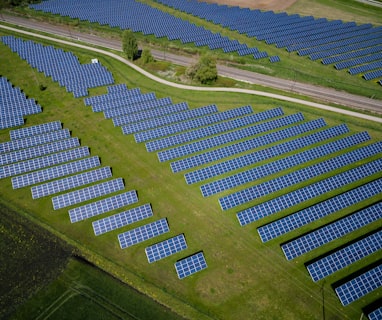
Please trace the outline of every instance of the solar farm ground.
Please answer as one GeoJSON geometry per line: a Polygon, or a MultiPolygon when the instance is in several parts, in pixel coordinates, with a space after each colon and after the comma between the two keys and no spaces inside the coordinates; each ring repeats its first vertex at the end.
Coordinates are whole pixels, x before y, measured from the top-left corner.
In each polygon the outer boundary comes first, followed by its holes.
{"type": "MultiPolygon", "coordinates": [[[[113,175],[124,178],[126,185],[137,190],[141,201],[152,203],[156,217],[168,217],[173,233],[184,232],[188,238],[189,254],[200,249],[206,254],[208,269],[190,278],[179,280],[174,269],[174,263],[181,255],[148,265],[143,245],[120,250],[116,239],[117,231],[96,238],[89,223],[70,224],[67,210],[53,210],[50,199],[31,200],[30,189],[12,190],[10,179],[2,180],[0,186],[2,198],[40,222],[50,227],[58,235],[80,250],[89,261],[181,314],[193,319],[213,318],[226,319],[242,319],[252,317],[259,319],[350,319],[359,318],[362,307],[375,301],[375,296],[367,297],[347,307],[342,307],[331,285],[348,273],[342,272],[326,281],[317,284],[312,282],[304,266],[306,259],[312,259],[314,255],[287,263],[280,249],[279,242],[262,244],[256,232],[257,225],[241,228],[238,224],[234,211],[221,212],[216,196],[204,199],[200,194],[199,187],[186,185],[182,174],[172,174],[168,163],[159,163],[155,153],[148,153],[143,144],[137,144],[131,135],[124,135],[100,114],[93,113],[90,108],[84,106],[82,99],[75,99],[62,88],[31,68],[1,44],[0,49],[1,74],[23,90],[28,96],[36,98],[43,107],[42,114],[27,117],[27,126],[58,120],[76,136],[81,139],[81,145],[89,145],[92,154],[100,155],[102,163],[113,167],[113,175]],[[39,84],[44,84],[45,91],[39,90],[39,84]]],[[[144,92],[155,92],[158,98],[170,96],[175,103],[187,101],[192,109],[214,103],[222,111],[249,104],[258,112],[268,110],[280,105],[280,101],[246,95],[218,93],[214,94],[190,92],[167,88],[146,79],[129,68],[106,57],[100,57],[100,61],[112,72],[116,83],[126,83],[130,88],[139,87],[144,92]]],[[[286,115],[303,112],[306,121],[324,117],[330,127],[345,122],[353,133],[368,130],[373,142],[381,138],[380,125],[357,119],[332,114],[290,103],[281,103],[286,115]]],[[[379,258],[373,255],[349,271],[355,272],[365,264],[377,262],[379,258]]],[[[94,56],[84,51],[74,51],[81,61],[88,61],[94,56]]],[[[3,130],[0,136],[0,143],[9,140],[9,130],[3,130]]],[[[106,88],[91,89],[91,95],[105,94],[106,88]]],[[[374,223],[368,231],[378,228],[374,223]]]]}

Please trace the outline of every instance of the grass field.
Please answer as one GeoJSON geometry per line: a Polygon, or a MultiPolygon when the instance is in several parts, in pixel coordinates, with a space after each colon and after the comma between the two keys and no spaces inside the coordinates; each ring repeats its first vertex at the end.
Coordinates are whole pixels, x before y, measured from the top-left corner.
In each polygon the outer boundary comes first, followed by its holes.
{"type": "MultiPolygon", "coordinates": [[[[83,103],[82,99],[75,99],[62,88],[31,68],[1,44],[0,49],[0,74],[22,89],[30,97],[35,97],[44,109],[42,114],[27,117],[27,126],[60,119],[65,127],[82,140],[80,144],[90,146],[92,155],[99,155],[103,165],[112,166],[114,177],[124,177],[127,190],[134,189],[138,191],[141,204],[151,202],[155,218],[168,217],[172,236],[184,232],[189,246],[186,255],[203,249],[208,265],[208,269],[182,281],[177,278],[173,265],[176,260],[184,256],[180,253],[151,265],[147,263],[143,247],[163,239],[167,236],[124,250],[120,249],[116,239],[117,231],[95,238],[89,220],[71,225],[66,210],[53,211],[50,199],[32,201],[29,188],[12,191],[10,179],[1,180],[0,187],[2,199],[29,215],[32,220],[46,227],[80,251],[83,256],[95,265],[170,308],[182,316],[193,319],[215,318],[220,319],[358,319],[364,307],[376,301],[380,295],[380,290],[346,307],[342,307],[333,291],[332,285],[346,276],[380,260],[379,255],[373,255],[317,284],[312,282],[304,267],[305,262],[323,254],[324,250],[318,250],[292,262],[286,261],[279,247],[280,243],[294,237],[295,233],[264,245],[259,240],[256,229],[260,224],[255,223],[245,228],[239,228],[235,214],[236,210],[221,211],[217,203],[217,196],[202,198],[199,191],[199,185],[187,186],[182,174],[172,174],[167,163],[159,163],[155,154],[146,152],[144,145],[135,143],[132,136],[125,136],[100,114],[93,113],[83,103]],[[41,92],[38,85],[43,83],[47,89],[41,92]]],[[[252,105],[256,113],[280,105],[280,101],[246,95],[218,93],[197,93],[167,88],[144,78],[126,66],[109,58],[99,56],[100,62],[112,72],[116,83],[125,83],[130,87],[140,87],[143,92],[155,92],[159,98],[169,96],[176,102],[187,101],[192,108],[215,103],[221,111],[247,104],[252,105]]],[[[381,136],[380,125],[357,119],[313,109],[290,103],[282,103],[285,113],[290,114],[301,111],[307,120],[324,117],[329,126],[346,122],[352,132],[367,130],[376,142],[381,136]]],[[[72,300],[72,293],[64,294],[72,282],[63,281],[78,271],[91,274],[99,272],[76,261],[71,261],[66,273],[54,284],[62,300],[70,306],[88,306],[83,313],[88,315],[99,310],[93,300],[72,300]]],[[[22,311],[34,309],[37,305],[50,306],[52,302],[46,290],[22,311]]],[[[354,240],[366,232],[374,231],[380,226],[376,223],[347,237],[346,241],[354,240]]],[[[94,55],[71,48],[82,62],[89,61],[94,55]]],[[[343,216],[358,208],[354,207],[327,218],[321,224],[343,216]]],[[[1,130],[0,143],[9,140],[8,130],[1,130]]],[[[105,87],[91,90],[91,96],[106,92],[105,87]]],[[[330,244],[330,250],[342,245],[340,240],[330,244]]],[[[273,198],[274,194],[255,201],[251,205],[273,198]]],[[[374,197],[361,205],[367,205],[379,200],[374,197]]],[[[113,282],[105,285],[108,290],[115,286],[113,282]]],[[[296,212],[308,204],[293,208],[296,212]]],[[[363,183],[382,175],[378,175],[366,179],[363,183]]],[[[58,308],[57,315],[62,316],[62,309],[58,308]]],[[[86,279],[81,281],[81,285],[88,285],[86,279]]],[[[112,319],[114,311],[106,314],[112,319]]],[[[81,299],[89,292],[82,291],[81,299]]],[[[302,232],[308,231],[313,226],[308,226],[302,232]]],[[[323,199],[313,199],[309,204],[323,199]]]]}

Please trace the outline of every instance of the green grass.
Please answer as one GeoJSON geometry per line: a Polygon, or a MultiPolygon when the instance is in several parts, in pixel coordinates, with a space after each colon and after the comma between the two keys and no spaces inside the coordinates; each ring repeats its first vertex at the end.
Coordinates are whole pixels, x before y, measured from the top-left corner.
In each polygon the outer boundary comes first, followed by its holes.
{"type": "MultiPolygon", "coordinates": [[[[155,216],[150,221],[163,217],[168,217],[171,233],[125,250],[120,249],[116,238],[121,229],[99,237],[94,237],[90,220],[70,225],[67,210],[53,211],[50,199],[31,200],[29,188],[13,191],[9,179],[3,179],[0,184],[2,198],[29,215],[32,220],[44,226],[76,247],[91,262],[185,317],[196,319],[212,318],[227,319],[244,319],[254,315],[259,319],[322,319],[324,308],[326,319],[358,319],[362,307],[372,302],[376,295],[369,296],[345,308],[341,306],[331,287],[331,283],[341,279],[344,273],[332,276],[327,281],[316,284],[311,281],[304,267],[305,257],[287,263],[278,245],[297,233],[288,235],[264,245],[260,241],[255,228],[261,223],[255,223],[245,228],[239,228],[235,215],[236,210],[220,211],[216,197],[202,198],[198,185],[186,186],[183,174],[172,174],[168,163],[159,163],[155,153],[146,152],[144,145],[135,143],[132,136],[125,136],[100,114],[92,113],[90,108],[85,107],[81,99],[75,99],[62,88],[31,68],[1,43],[0,48],[0,74],[7,77],[14,85],[22,88],[29,97],[34,97],[44,107],[44,113],[27,117],[27,126],[60,119],[64,127],[72,130],[72,135],[81,138],[81,145],[90,146],[92,155],[99,155],[103,165],[112,166],[114,177],[124,177],[127,190],[137,189],[141,204],[151,202],[155,216]],[[179,233],[185,233],[189,248],[185,251],[151,265],[148,264],[144,252],[146,246],[179,233]],[[181,281],[177,277],[173,265],[176,260],[200,250],[204,251],[209,269],[181,281]],[[37,86],[42,82],[48,88],[41,92],[37,86]],[[323,293],[325,297],[325,306],[321,305],[323,293]]],[[[158,97],[170,96],[174,102],[187,101],[192,108],[215,102],[221,111],[250,103],[257,113],[281,105],[280,101],[240,94],[195,92],[173,89],[153,82],[136,73],[126,66],[107,57],[100,56],[99,61],[111,71],[117,83],[125,83],[130,87],[140,87],[143,92],[154,91],[158,97]]],[[[307,121],[323,116],[329,125],[346,122],[352,132],[368,130],[374,142],[380,139],[380,125],[363,120],[325,112],[290,103],[282,103],[285,114],[302,111],[307,121]]],[[[71,48],[84,61],[89,61],[93,55],[71,48]]],[[[376,261],[377,257],[372,255],[353,268],[376,261]]],[[[8,129],[0,132],[0,142],[9,140],[8,129]]],[[[106,92],[105,87],[90,91],[92,95],[106,92]]],[[[356,207],[344,212],[340,212],[329,219],[337,219],[356,207]]],[[[368,231],[375,230],[377,225],[373,224],[368,227],[368,231]]],[[[363,205],[371,204],[378,199],[367,200],[363,205]]],[[[76,305],[76,301],[69,298],[68,303],[76,305]]],[[[310,203],[322,200],[317,198],[310,203]]],[[[314,254],[324,253],[319,250],[314,254]]]]}

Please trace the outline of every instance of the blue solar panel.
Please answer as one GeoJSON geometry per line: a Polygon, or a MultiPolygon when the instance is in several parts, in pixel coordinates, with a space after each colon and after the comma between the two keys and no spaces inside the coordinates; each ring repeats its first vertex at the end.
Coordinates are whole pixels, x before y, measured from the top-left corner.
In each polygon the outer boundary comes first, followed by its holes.
{"type": "Polygon", "coordinates": [[[128,113],[141,111],[147,108],[141,107],[144,106],[143,102],[153,101],[157,100],[156,99],[155,93],[151,92],[149,93],[132,96],[123,97],[117,100],[109,101],[99,104],[93,105],[92,108],[93,112],[98,112],[103,111],[105,118],[110,118],[128,113]],[[122,108],[123,112],[120,111],[122,108]]]}
{"type": "Polygon", "coordinates": [[[96,182],[104,179],[111,178],[112,174],[110,167],[104,167],[97,169],[65,178],[38,185],[31,188],[32,198],[35,199],[61,192],[88,184],[96,182]]]}
{"type": "MultiPolygon", "coordinates": [[[[233,156],[252,149],[256,149],[269,144],[293,137],[325,126],[327,124],[321,119],[317,119],[309,122],[294,126],[257,137],[251,139],[238,142],[233,141],[233,144],[200,154],[176,161],[171,163],[172,172],[177,172],[201,165],[233,156]]],[[[342,126],[329,129],[322,132],[318,132],[307,137],[301,137],[294,140],[283,143],[253,152],[248,157],[257,159],[251,161],[260,161],[303,147],[340,134],[348,131],[346,125],[340,125],[342,126]]],[[[187,182],[203,180],[206,175],[208,175],[210,167],[206,167],[205,171],[202,169],[186,174],[185,177],[187,182]]],[[[239,163],[242,159],[245,162],[244,156],[236,159],[239,163]]],[[[223,167],[225,166],[225,162],[221,162],[223,167]]],[[[210,170],[212,175],[214,170],[210,170]]]]}
{"type": "Polygon", "coordinates": [[[368,314],[368,316],[369,320],[381,320],[382,318],[382,306],[378,308],[368,314]]]}
{"type": "Polygon", "coordinates": [[[136,191],[132,190],[124,193],[113,196],[88,204],[69,210],[69,215],[71,223],[81,221],[97,215],[123,207],[137,202],[138,198],[136,191]]]}
{"type": "Polygon", "coordinates": [[[0,168],[0,178],[3,178],[17,175],[55,165],[66,162],[85,157],[89,156],[90,154],[88,147],[78,147],[80,148],[73,149],[66,151],[38,158],[28,160],[4,166],[0,168]]]}
{"type": "Polygon", "coordinates": [[[61,177],[67,175],[83,171],[100,166],[100,162],[99,157],[95,156],[93,157],[87,158],[76,161],[71,162],[58,166],[56,166],[41,170],[32,172],[14,177],[12,177],[12,183],[13,189],[16,189],[40,183],[61,177]]]}
{"type": "Polygon", "coordinates": [[[8,141],[0,144],[0,152],[7,152],[16,151],[20,149],[27,148],[55,141],[70,138],[70,131],[67,129],[59,130],[43,134],[36,135],[19,139],[8,141]]]}
{"type": "Polygon", "coordinates": [[[238,129],[252,124],[268,118],[269,116],[274,117],[282,115],[283,111],[279,108],[257,114],[253,114],[232,120],[211,125],[207,127],[204,127],[175,135],[152,141],[146,143],[146,149],[150,152],[155,151],[173,146],[179,144],[181,144],[195,140],[201,139],[209,136],[230,131],[231,130],[238,129]],[[267,115],[268,112],[272,115],[267,115]]]}
{"type": "Polygon", "coordinates": [[[184,236],[185,235],[182,234],[155,244],[151,246],[145,248],[146,254],[149,264],[167,257],[183,250],[187,249],[187,244],[184,236]]]}
{"type": "Polygon", "coordinates": [[[313,281],[318,281],[330,275],[339,270],[344,268],[357,261],[380,250],[382,247],[382,230],[353,243],[326,256],[306,266],[309,273],[313,281]]]}
{"type": "Polygon", "coordinates": [[[303,115],[299,113],[266,122],[248,127],[214,136],[209,138],[176,147],[166,150],[158,152],[158,157],[161,163],[162,162],[180,157],[219,146],[235,141],[243,139],[258,134],[262,133],[295,123],[303,120],[303,115]]]}
{"type": "Polygon", "coordinates": [[[175,268],[179,279],[182,279],[202,270],[207,268],[207,265],[203,252],[200,252],[183,259],[176,262],[175,264],[175,268]]]}
{"type": "Polygon", "coordinates": [[[366,146],[316,164],[303,168],[254,186],[248,188],[218,199],[222,209],[226,210],[266,195],[277,190],[280,190],[296,184],[313,178],[353,163],[372,156],[382,151],[382,142],[366,146]]]}
{"type": "Polygon", "coordinates": [[[54,121],[52,122],[46,123],[39,125],[28,127],[23,128],[15,130],[11,130],[9,134],[10,134],[10,138],[13,140],[15,139],[19,139],[35,135],[46,133],[53,131],[62,129],[62,126],[60,121],[54,121]]]}
{"type": "Polygon", "coordinates": [[[56,196],[52,198],[53,209],[56,210],[86,201],[92,199],[106,195],[114,192],[119,191],[124,189],[124,183],[122,178],[119,178],[112,180],[101,183],[60,195],[56,196]]]}
{"type": "MultiPolygon", "coordinates": [[[[277,160],[273,162],[268,162],[267,164],[246,170],[219,180],[215,180],[207,184],[202,185],[200,188],[204,197],[210,196],[217,193],[264,177],[302,164],[331,154],[371,139],[365,131],[364,133],[359,134],[348,137],[304,151],[300,153],[296,153],[288,157],[277,160]]],[[[230,170],[234,170],[238,168],[233,168],[230,170]]]]}
{"type": "Polygon", "coordinates": [[[10,152],[6,153],[0,155],[0,165],[4,165],[42,156],[64,150],[74,148],[80,146],[79,138],[70,138],[50,143],[28,148],[10,152]]]}
{"type": "Polygon", "coordinates": [[[122,227],[147,218],[153,215],[152,209],[150,204],[144,204],[144,205],[137,207],[131,209],[99,220],[93,222],[92,224],[95,235],[97,236],[105,233],[122,227]]]}
{"type": "Polygon", "coordinates": [[[334,289],[339,298],[343,306],[345,306],[359,299],[369,293],[381,287],[382,283],[382,264],[368,271],[339,286],[334,289]]]}
{"type": "Polygon", "coordinates": [[[125,232],[118,235],[118,239],[120,244],[121,250],[128,247],[142,242],[168,232],[169,232],[169,228],[166,217],[156,221],[136,228],[125,232]]]}
{"type": "Polygon", "coordinates": [[[341,237],[351,232],[367,225],[382,218],[382,203],[380,202],[341,219],[293,240],[282,245],[281,247],[287,259],[290,260],[295,258],[316,248],[341,237]]]}
{"type": "MultiPolygon", "coordinates": [[[[339,195],[295,213],[258,228],[258,232],[263,242],[265,242],[287,233],[340,210],[377,195],[382,192],[382,179],[379,179],[339,195]]],[[[358,180],[369,174],[369,173],[367,172],[359,177],[358,180]]],[[[370,174],[375,173],[374,169],[370,174]]]]}

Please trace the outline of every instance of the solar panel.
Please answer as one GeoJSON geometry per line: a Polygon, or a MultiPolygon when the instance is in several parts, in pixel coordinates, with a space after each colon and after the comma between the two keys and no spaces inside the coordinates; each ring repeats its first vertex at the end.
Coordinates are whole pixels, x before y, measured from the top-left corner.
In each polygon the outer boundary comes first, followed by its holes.
{"type": "Polygon", "coordinates": [[[4,166],[0,168],[0,178],[3,178],[17,175],[51,166],[81,158],[89,156],[90,154],[88,147],[78,147],[80,148],[72,149],[66,151],[49,155],[44,157],[32,159],[4,166]]]}
{"type": "MultiPolygon", "coordinates": [[[[170,163],[173,172],[178,172],[184,170],[214,161],[220,160],[224,158],[233,156],[252,149],[257,148],[302,134],[325,126],[326,124],[322,119],[318,119],[281,130],[280,130],[244,141],[227,141],[233,144],[222,147],[170,163]]],[[[348,131],[347,126],[343,125],[342,126],[329,129],[322,132],[318,132],[308,137],[301,137],[293,141],[287,142],[261,150],[257,150],[251,154],[258,161],[264,160],[273,156],[284,153],[299,147],[306,145],[307,142],[313,143],[323,140],[325,136],[332,137],[348,131]]],[[[193,173],[190,173],[190,179],[187,175],[187,181],[194,181],[193,173]]],[[[207,173],[204,173],[201,168],[200,175],[203,176],[207,173]]]]}
{"type": "Polygon", "coordinates": [[[369,320],[381,320],[382,318],[382,306],[378,308],[368,314],[368,316],[369,320]]]}
{"type": "Polygon", "coordinates": [[[120,244],[121,250],[128,247],[142,242],[162,234],[169,232],[169,228],[166,217],[156,221],[136,228],[125,232],[118,235],[118,239],[120,244]]]}
{"type": "Polygon", "coordinates": [[[355,301],[378,288],[382,286],[382,264],[370,270],[335,288],[335,291],[339,298],[342,304],[345,306],[355,301]]]}
{"type": "Polygon", "coordinates": [[[318,281],[330,275],[339,270],[344,268],[357,261],[380,250],[382,247],[382,231],[379,231],[349,245],[341,249],[314,262],[307,265],[306,267],[313,281],[318,281]]]}
{"type": "Polygon", "coordinates": [[[13,189],[16,189],[40,183],[61,177],[67,175],[83,171],[100,166],[100,162],[99,157],[95,156],[93,157],[87,158],[67,163],[62,165],[51,167],[41,170],[32,172],[14,177],[12,177],[12,183],[13,189]]]}
{"type": "MultiPolygon", "coordinates": [[[[230,189],[240,185],[260,179],[266,176],[274,174],[281,171],[286,170],[310,161],[324,157],[339,151],[364,142],[370,139],[369,134],[365,132],[360,134],[355,135],[331,142],[299,153],[295,153],[290,156],[252,168],[224,178],[213,181],[200,187],[203,196],[207,197],[222,191],[230,189]]],[[[231,169],[233,170],[237,169],[236,167],[231,169]]]]}
{"type": "Polygon", "coordinates": [[[114,192],[119,191],[124,189],[124,183],[122,178],[119,178],[112,180],[101,183],[60,195],[56,196],[52,198],[53,209],[56,210],[86,201],[92,199],[106,195],[114,192]]]}
{"type": "Polygon", "coordinates": [[[256,185],[218,199],[222,209],[226,210],[269,194],[272,192],[283,189],[296,184],[313,178],[343,167],[374,155],[382,151],[382,142],[377,142],[377,143],[359,148],[349,152],[303,168],[278,177],[260,184],[256,185]]]}
{"type": "Polygon", "coordinates": [[[146,254],[149,264],[167,257],[183,250],[187,249],[187,244],[184,236],[185,235],[182,234],[155,244],[151,246],[145,248],[146,254]]]}
{"type": "Polygon", "coordinates": [[[0,143],[0,152],[8,152],[15,151],[20,149],[32,147],[38,145],[47,143],[59,140],[70,138],[70,130],[66,129],[59,130],[43,134],[41,134],[13,140],[2,143],[0,143]]]}
{"type": "Polygon", "coordinates": [[[341,237],[347,234],[382,218],[382,202],[380,202],[357,212],[332,223],[304,235],[282,245],[281,247],[287,259],[290,260],[295,258],[316,248],[341,237]]]}
{"type": "Polygon", "coordinates": [[[47,183],[35,186],[31,188],[32,198],[35,199],[50,195],[68,190],[105,179],[110,178],[112,174],[110,167],[104,167],[97,169],[65,178],[59,180],[55,180],[47,183]]]}
{"type": "Polygon", "coordinates": [[[122,227],[147,218],[153,215],[152,209],[150,204],[145,204],[143,205],[108,217],[93,222],[92,224],[95,235],[97,236],[105,233],[122,227]]]}
{"type": "MultiPolygon", "coordinates": [[[[312,206],[281,219],[275,221],[271,223],[258,228],[258,232],[263,242],[265,242],[303,226],[340,210],[377,195],[382,192],[382,179],[379,179],[356,188],[352,189],[349,191],[312,206]]],[[[364,176],[359,176],[358,180],[364,178],[364,176]]],[[[281,203],[280,209],[284,206],[281,203]]],[[[366,176],[370,173],[366,172],[366,176]]]]}
{"type": "Polygon", "coordinates": [[[195,254],[178,261],[175,264],[175,268],[179,279],[182,279],[202,270],[207,268],[207,265],[203,252],[200,252],[195,254]]]}
{"type": "Polygon", "coordinates": [[[68,139],[62,140],[46,144],[36,146],[7,153],[0,154],[0,165],[4,165],[13,163],[33,158],[35,158],[49,154],[73,148],[80,146],[79,138],[70,138],[68,139]]]}
{"type": "Polygon", "coordinates": [[[46,123],[39,125],[28,127],[23,128],[15,130],[11,130],[9,134],[10,134],[10,138],[11,140],[23,138],[30,136],[41,134],[53,131],[62,129],[62,126],[60,121],[55,121],[47,123],[46,123]]]}
{"type": "Polygon", "coordinates": [[[81,221],[97,215],[123,207],[137,202],[138,200],[137,194],[135,190],[134,190],[113,196],[94,202],[75,208],[69,210],[69,215],[71,223],[81,221]]]}

